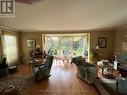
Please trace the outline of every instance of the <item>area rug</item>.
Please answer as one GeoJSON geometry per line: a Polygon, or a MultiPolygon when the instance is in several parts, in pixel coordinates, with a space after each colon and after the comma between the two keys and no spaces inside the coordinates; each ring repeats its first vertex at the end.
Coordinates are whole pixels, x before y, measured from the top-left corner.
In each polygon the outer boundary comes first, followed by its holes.
{"type": "Polygon", "coordinates": [[[33,80],[32,76],[17,75],[16,75],[11,75],[1,78],[0,79],[0,91],[4,90],[2,89],[8,87],[9,85],[13,85],[17,87],[18,89],[18,95],[26,95],[24,94],[27,89],[31,87],[34,83],[34,78],[33,80]]]}

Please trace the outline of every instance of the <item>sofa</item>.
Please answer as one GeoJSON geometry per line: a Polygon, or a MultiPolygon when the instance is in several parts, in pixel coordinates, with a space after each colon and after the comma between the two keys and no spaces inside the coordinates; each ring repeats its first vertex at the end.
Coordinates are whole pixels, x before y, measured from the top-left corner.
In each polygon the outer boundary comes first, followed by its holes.
{"type": "Polygon", "coordinates": [[[37,81],[48,78],[50,75],[51,77],[50,72],[52,66],[53,60],[53,56],[47,56],[46,60],[44,64],[40,64],[33,67],[32,70],[34,79],[37,81]]]}
{"type": "Polygon", "coordinates": [[[0,58],[0,77],[2,77],[8,75],[8,66],[6,62],[6,58],[4,57],[5,58],[0,58]]]}
{"type": "MultiPolygon", "coordinates": [[[[115,60],[117,63],[117,69],[118,69],[120,74],[121,74],[122,77],[118,76],[114,79],[105,79],[105,78],[101,80],[100,85],[101,83],[101,86],[110,94],[106,94],[102,93],[101,95],[127,95],[127,77],[126,79],[127,75],[127,53],[121,53],[123,52],[119,53],[115,56],[115,60]]],[[[95,84],[95,85],[97,88],[99,84],[97,84],[98,79],[95,84]]],[[[102,89],[98,89],[99,92],[104,91],[102,89]]]]}
{"type": "Polygon", "coordinates": [[[119,53],[115,56],[115,61],[119,62],[120,66],[121,65],[127,64],[127,53],[121,53],[123,52],[119,53]]]}
{"type": "Polygon", "coordinates": [[[71,62],[72,63],[74,63],[76,65],[77,69],[77,77],[78,77],[83,80],[85,81],[89,84],[93,84],[95,81],[97,77],[97,68],[95,64],[89,63],[84,60],[86,59],[84,59],[80,56],[73,58],[71,62]]]}
{"type": "Polygon", "coordinates": [[[118,53],[115,58],[115,61],[119,62],[118,63],[118,67],[117,67],[119,71],[123,77],[127,77],[127,53],[124,53],[120,52],[122,53],[118,53]]]}

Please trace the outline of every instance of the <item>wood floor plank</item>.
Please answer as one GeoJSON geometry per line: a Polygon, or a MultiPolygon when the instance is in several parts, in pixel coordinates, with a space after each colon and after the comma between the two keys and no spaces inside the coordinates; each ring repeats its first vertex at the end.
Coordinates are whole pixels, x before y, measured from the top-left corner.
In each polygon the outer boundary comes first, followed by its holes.
{"type": "MultiPolygon", "coordinates": [[[[73,64],[67,63],[63,63],[63,61],[60,61],[56,63],[56,62],[55,60],[51,69],[51,76],[50,78],[39,82],[35,82],[33,86],[32,84],[32,88],[31,86],[26,92],[26,95],[99,95],[95,88],[93,86],[89,85],[83,81],[76,77],[76,66],[73,64]]],[[[28,66],[26,65],[22,65],[21,67],[20,65],[19,72],[16,74],[22,74],[24,75],[31,74],[28,66]]]]}

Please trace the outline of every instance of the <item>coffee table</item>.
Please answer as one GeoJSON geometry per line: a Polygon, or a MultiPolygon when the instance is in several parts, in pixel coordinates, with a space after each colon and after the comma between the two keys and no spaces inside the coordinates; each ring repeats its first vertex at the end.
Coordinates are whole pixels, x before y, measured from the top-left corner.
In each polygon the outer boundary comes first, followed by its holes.
{"type": "Polygon", "coordinates": [[[105,64],[107,65],[104,64],[96,67],[98,67],[98,73],[99,73],[103,76],[101,77],[110,78],[115,78],[119,76],[120,76],[120,75],[119,71],[114,69],[112,64],[110,63],[105,64]]]}

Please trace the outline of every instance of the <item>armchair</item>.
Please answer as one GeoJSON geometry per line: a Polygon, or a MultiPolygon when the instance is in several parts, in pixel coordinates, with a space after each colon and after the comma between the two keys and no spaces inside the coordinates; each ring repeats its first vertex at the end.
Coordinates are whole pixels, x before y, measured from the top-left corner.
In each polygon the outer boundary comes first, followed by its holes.
{"type": "Polygon", "coordinates": [[[44,64],[41,64],[34,66],[32,72],[33,70],[33,75],[36,81],[44,79],[49,77],[50,76],[50,72],[53,61],[53,56],[47,56],[47,58],[44,64]]]}
{"type": "Polygon", "coordinates": [[[74,63],[76,65],[77,69],[77,77],[78,77],[83,80],[87,82],[89,84],[93,84],[94,83],[96,78],[97,78],[97,69],[96,65],[92,64],[91,64],[87,62],[80,56],[78,57],[76,57],[72,59],[71,63],[74,63]]]}
{"type": "Polygon", "coordinates": [[[0,77],[2,77],[8,75],[8,65],[6,63],[6,58],[4,57],[5,58],[1,58],[0,61],[0,77]]]}

